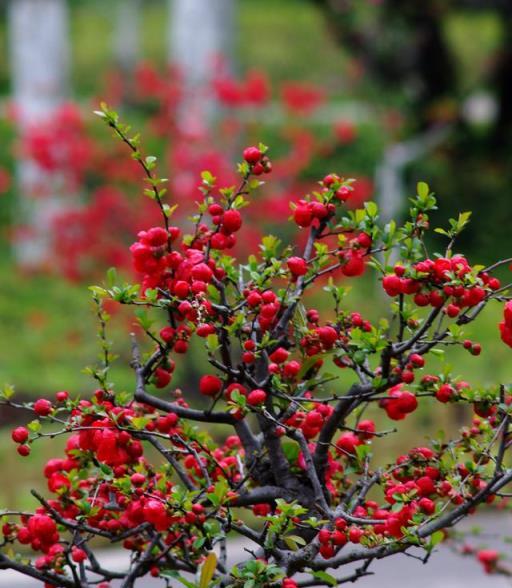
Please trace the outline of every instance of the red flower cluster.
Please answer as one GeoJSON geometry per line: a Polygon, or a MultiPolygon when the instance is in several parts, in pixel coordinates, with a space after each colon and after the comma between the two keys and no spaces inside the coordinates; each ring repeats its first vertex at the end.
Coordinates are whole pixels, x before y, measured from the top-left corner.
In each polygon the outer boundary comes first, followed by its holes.
{"type": "MultiPolygon", "coordinates": [[[[133,185],[141,179],[134,162],[126,158],[123,148],[114,149],[101,143],[76,106],[69,104],[62,107],[51,119],[27,131],[22,144],[24,153],[43,168],[63,179],[69,203],[55,216],[50,255],[44,267],[56,268],[71,280],[92,274],[96,276],[107,266],[129,267],[129,258],[122,243],[142,227],[153,224],[149,203],[133,203],[129,195],[135,192],[133,185]],[[78,193],[87,195],[86,201],[72,199],[78,193]]],[[[240,81],[226,75],[220,67],[209,91],[224,107],[219,124],[210,130],[203,120],[185,129],[179,116],[180,104],[184,97],[183,78],[175,68],[167,68],[162,73],[146,62],[136,67],[135,88],[128,88],[114,71],[110,76],[110,101],[119,101],[129,93],[135,106],[154,113],[149,122],[148,132],[158,138],[162,137],[160,158],[168,166],[169,191],[180,205],[180,214],[185,217],[196,200],[201,183],[197,178],[204,169],[210,170],[222,186],[235,182],[230,155],[252,132],[253,124],[248,118],[236,117],[237,109],[263,107],[268,103],[271,93],[268,77],[261,71],[251,71],[240,81]],[[211,133],[218,133],[223,144],[223,150],[212,147],[216,142],[211,133]]],[[[308,128],[301,128],[285,118],[278,131],[286,148],[274,165],[281,184],[266,188],[260,199],[261,205],[244,218],[253,230],[236,248],[237,255],[244,254],[256,244],[261,234],[261,221],[276,231],[287,216],[289,191],[306,192],[312,186],[302,177],[317,155],[334,153],[357,138],[357,128],[347,120],[334,124],[328,136],[319,136],[308,128]],[[261,214],[271,202],[273,212],[272,216],[261,214]]],[[[324,91],[310,84],[286,83],[278,94],[286,110],[300,114],[302,123],[309,124],[306,119],[326,99],[324,91]]],[[[360,182],[351,196],[351,206],[358,206],[372,191],[372,183],[360,177],[360,182]]],[[[236,242],[219,231],[211,243],[213,248],[232,249],[236,242]]],[[[252,171],[255,176],[269,171],[269,167],[259,162],[252,171]]],[[[31,238],[27,227],[14,232],[18,240],[31,238]]],[[[347,275],[359,275],[362,265],[356,255],[358,271],[347,275]]]]}
{"type": "Polygon", "coordinates": [[[311,84],[294,82],[288,82],[282,85],[281,97],[284,105],[291,112],[298,115],[310,115],[325,102],[325,93],[319,88],[311,84]]]}
{"type": "Polygon", "coordinates": [[[389,418],[396,420],[403,420],[407,414],[414,412],[419,404],[416,397],[412,392],[403,389],[403,384],[401,383],[394,386],[388,390],[388,398],[380,401],[380,406],[384,408],[389,418]]]}
{"type": "Polygon", "coordinates": [[[290,427],[299,428],[307,439],[312,439],[318,436],[322,429],[326,421],[331,415],[333,410],[331,406],[323,404],[314,403],[312,409],[307,412],[301,411],[296,412],[286,421],[286,425],[290,427]]]}
{"type": "Polygon", "coordinates": [[[505,305],[504,310],[504,319],[499,325],[500,332],[502,341],[509,346],[512,347],[512,301],[508,301],[505,305]]]}
{"type": "Polygon", "coordinates": [[[223,75],[216,77],[213,81],[213,88],[217,100],[227,107],[263,107],[268,103],[270,96],[270,84],[268,78],[264,72],[257,70],[252,70],[246,73],[245,79],[239,80],[223,75]]]}
{"type": "MultiPolygon", "coordinates": [[[[266,290],[262,292],[252,289],[244,289],[243,294],[251,313],[258,321],[258,323],[263,330],[268,330],[275,324],[276,318],[280,310],[281,306],[277,296],[272,290],[266,290]]],[[[252,343],[248,342],[248,347],[247,351],[251,352],[253,347],[252,343]]]]}
{"type": "Polygon", "coordinates": [[[464,256],[456,255],[450,258],[441,257],[435,260],[429,259],[418,262],[407,268],[400,264],[395,265],[393,274],[386,275],[382,280],[383,287],[389,296],[398,296],[399,294],[414,295],[414,302],[419,306],[431,306],[437,308],[444,306],[444,312],[452,318],[457,316],[462,308],[475,306],[483,301],[489,291],[497,290],[500,286],[499,280],[484,273],[475,273],[464,256]]]}
{"type": "Polygon", "coordinates": [[[23,136],[21,149],[40,166],[49,173],[65,169],[68,173],[67,179],[73,182],[73,186],[68,186],[68,189],[74,189],[83,181],[84,175],[91,165],[94,157],[95,148],[91,139],[86,136],[81,113],[74,104],[66,104],[58,110],[53,118],[29,129],[23,136]]]}
{"type": "Polygon", "coordinates": [[[55,521],[46,514],[42,508],[40,512],[29,518],[26,522],[26,526],[22,526],[18,529],[17,534],[18,541],[23,544],[30,544],[35,551],[41,551],[48,553],[51,547],[59,541],[59,536],[55,521]]]}
{"type": "Polygon", "coordinates": [[[482,565],[486,573],[492,573],[496,568],[499,558],[499,554],[496,550],[488,549],[480,550],[477,555],[478,560],[482,565]]]}

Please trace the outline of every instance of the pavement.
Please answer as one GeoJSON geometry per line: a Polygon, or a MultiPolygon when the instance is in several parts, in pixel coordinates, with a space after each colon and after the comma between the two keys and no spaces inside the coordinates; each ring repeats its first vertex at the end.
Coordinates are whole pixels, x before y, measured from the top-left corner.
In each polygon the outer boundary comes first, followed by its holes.
{"type": "MultiPolygon", "coordinates": [[[[396,555],[374,563],[370,569],[375,575],[361,578],[357,582],[358,588],[434,588],[512,588],[512,580],[499,576],[487,576],[474,558],[460,556],[454,553],[448,548],[441,545],[433,554],[426,566],[415,558],[404,555],[396,555]]],[[[512,516],[493,514],[473,517],[465,521],[465,528],[479,526],[482,530],[481,534],[468,542],[479,547],[501,547],[501,551],[507,551],[508,543],[503,543],[503,536],[512,535],[512,516]]],[[[42,588],[42,583],[9,570],[0,572],[0,588],[42,588]]],[[[126,568],[128,560],[126,552],[119,550],[105,550],[97,554],[99,561],[107,568],[121,571],[126,568]]],[[[232,564],[242,560],[247,553],[243,549],[251,544],[244,542],[237,542],[228,546],[232,564]]],[[[150,578],[143,578],[136,584],[137,588],[164,588],[163,580],[150,578]]],[[[355,566],[348,566],[336,574],[340,576],[347,576],[355,566]]],[[[118,588],[120,584],[113,582],[112,586],[118,588]]],[[[183,585],[175,581],[176,588],[183,585]]]]}

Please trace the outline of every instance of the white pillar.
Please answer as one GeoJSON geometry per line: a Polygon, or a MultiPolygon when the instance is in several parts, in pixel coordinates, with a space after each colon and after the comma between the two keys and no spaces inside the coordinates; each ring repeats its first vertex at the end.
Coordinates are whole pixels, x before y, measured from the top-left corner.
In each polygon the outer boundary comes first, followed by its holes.
{"type": "Polygon", "coordinates": [[[183,76],[185,91],[181,116],[182,123],[185,128],[189,125],[206,124],[214,112],[214,104],[208,90],[217,67],[219,59],[223,59],[227,68],[231,69],[231,61],[233,50],[235,0],[169,0],[169,63],[176,66],[183,76]]]}
{"type": "MultiPolygon", "coordinates": [[[[8,24],[12,95],[19,118],[20,134],[24,133],[32,126],[43,122],[54,114],[67,95],[69,80],[68,12],[66,0],[10,0],[8,7],[8,24]]],[[[52,220],[62,207],[63,195],[59,193],[58,178],[42,169],[33,161],[19,159],[17,166],[17,175],[20,191],[17,223],[27,227],[31,238],[21,240],[16,244],[15,253],[20,264],[27,266],[38,266],[44,261],[48,253],[52,220]]]]}
{"type": "Polygon", "coordinates": [[[114,24],[114,52],[116,64],[126,73],[132,74],[135,66],[140,56],[140,24],[141,0],[117,0],[117,10],[115,16],[116,20],[114,24]]]}

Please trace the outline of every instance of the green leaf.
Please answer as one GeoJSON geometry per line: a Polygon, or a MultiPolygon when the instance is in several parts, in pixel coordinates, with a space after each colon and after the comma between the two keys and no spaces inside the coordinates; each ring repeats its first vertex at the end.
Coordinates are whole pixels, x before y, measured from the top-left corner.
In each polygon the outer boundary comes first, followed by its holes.
{"type": "Polygon", "coordinates": [[[434,547],[443,541],[444,537],[444,533],[440,530],[433,533],[430,539],[430,543],[432,547],[434,547]]]}
{"type": "Polygon", "coordinates": [[[469,222],[469,220],[471,216],[471,211],[466,211],[468,212],[464,212],[460,213],[457,222],[457,232],[461,232],[469,222]]]}
{"type": "Polygon", "coordinates": [[[220,505],[224,500],[228,491],[228,487],[226,479],[221,478],[215,485],[213,493],[208,493],[208,497],[212,503],[216,506],[220,505]]]}
{"type": "Polygon", "coordinates": [[[99,467],[102,473],[107,476],[112,476],[113,472],[113,471],[108,465],[101,463],[100,463],[99,467]]]}
{"type": "Polygon", "coordinates": [[[164,570],[160,572],[160,575],[164,577],[169,577],[177,580],[183,584],[187,588],[197,588],[196,584],[186,579],[177,572],[174,570],[164,570]]]}
{"type": "Polygon", "coordinates": [[[89,290],[94,294],[100,298],[108,296],[108,291],[101,287],[97,286],[89,286],[89,290]]]}
{"type": "Polygon", "coordinates": [[[206,537],[198,537],[193,543],[193,548],[196,550],[202,548],[206,541],[206,537]]]}
{"type": "Polygon", "coordinates": [[[126,391],[121,391],[116,393],[116,400],[119,404],[119,405],[123,406],[129,403],[133,398],[133,394],[131,392],[124,390],[126,391]]]}
{"type": "Polygon", "coordinates": [[[297,551],[298,547],[297,543],[296,542],[292,536],[284,536],[283,539],[287,546],[291,551],[297,551]]]}
{"type": "Polygon", "coordinates": [[[2,391],[1,396],[6,399],[8,400],[14,395],[15,391],[14,387],[10,384],[5,384],[2,391]]]}
{"type": "Polygon", "coordinates": [[[421,199],[425,199],[429,196],[430,189],[427,183],[423,182],[418,182],[417,187],[417,191],[418,195],[421,199]]]}
{"type": "Polygon", "coordinates": [[[312,575],[316,578],[326,583],[327,585],[335,587],[338,586],[338,582],[336,578],[326,572],[322,571],[315,571],[317,572],[312,572],[312,575]]]}
{"type": "Polygon", "coordinates": [[[146,330],[150,330],[154,322],[149,316],[147,312],[144,308],[136,308],[134,313],[138,321],[142,328],[146,330]]]}
{"type": "Polygon", "coordinates": [[[373,201],[369,201],[365,203],[365,206],[368,216],[373,219],[377,217],[378,211],[378,205],[373,201]]]}
{"type": "Polygon", "coordinates": [[[296,461],[300,453],[300,446],[294,441],[285,441],[282,446],[284,454],[288,461],[292,464],[296,463],[296,461]]]}
{"type": "Polygon", "coordinates": [[[151,418],[139,416],[141,417],[136,417],[132,418],[131,423],[134,428],[138,430],[141,430],[145,428],[145,426],[152,420],[150,419],[151,418]]]}
{"type": "Polygon", "coordinates": [[[177,209],[178,205],[176,204],[172,206],[169,205],[164,203],[163,205],[162,203],[162,208],[164,213],[167,218],[170,218],[176,209],[177,209]]]}
{"type": "Polygon", "coordinates": [[[115,267],[112,267],[108,269],[107,274],[107,283],[108,287],[112,287],[116,284],[117,278],[117,271],[115,267]]]}
{"type": "Polygon", "coordinates": [[[210,552],[205,561],[202,567],[199,585],[199,588],[208,588],[209,584],[212,579],[215,572],[216,567],[217,563],[217,557],[214,552],[210,552]]]}
{"type": "Polygon", "coordinates": [[[219,348],[219,340],[217,335],[215,334],[211,334],[207,336],[206,341],[206,346],[209,352],[213,353],[214,352],[219,348]]]}
{"type": "Polygon", "coordinates": [[[355,448],[357,456],[360,462],[363,462],[366,458],[367,456],[371,454],[371,447],[368,445],[360,445],[355,448]]]}
{"type": "Polygon", "coordinates": [[[289,535],[288,538],[292,539],[294,542],[300,545],[304,546],[306,543],[305,539],[299,536],[293,535],[289,535]]]}
{"type": "Polygon", "coordinates": [[[31,421],[27,426],[28,429],[33,432],[36,433],[41,430],[42,425],[41,425],[40,421],[36,419],[36,420],[31,421]]]}
{"type": "Polygon", "coordinates": [[[202,172],[201,173],[201,177],[203,181],[206,185],[212,185],[215,183],[216,179],[211,173],[210,171],[206,170],[202,172]]]}
{"type": "Polygon", "coordinates": [[[268,235],[263,237],[261,246],[260,247],[265,258],[267,259],[273,257],[277,257],[278,249],[281,243],[280,239],[273,235],[268,235]]]}

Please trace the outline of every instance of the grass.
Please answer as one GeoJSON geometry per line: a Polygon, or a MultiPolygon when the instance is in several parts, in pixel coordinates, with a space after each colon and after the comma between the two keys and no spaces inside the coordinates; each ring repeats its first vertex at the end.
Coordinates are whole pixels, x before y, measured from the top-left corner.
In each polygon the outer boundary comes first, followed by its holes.
{"type": "Polygon", "coordinates": [[[27,394],[36,395],[52,393],[59,389],[67,389],[74,393],[83,392],[90,379],[80,371],[87,365],[95,362],[97,353],[93,312],[90,296],[86,286],[71,284],[60,278],[48,275],[22,276],[15,269],[2,266],[3,284],[0,300],[1,331],[0,350],[2,361],[0,368],[0,381],[14,383],[19,390],[27,394]]]}

